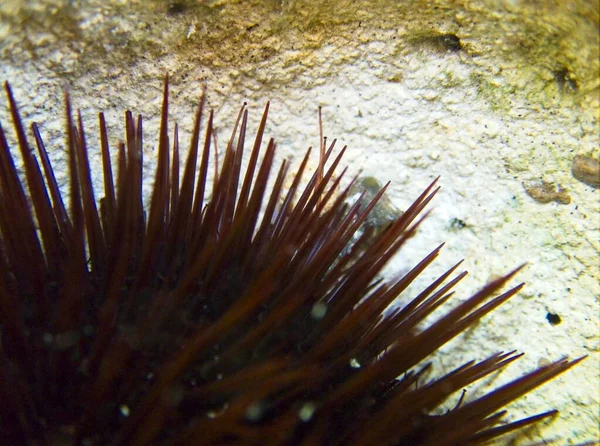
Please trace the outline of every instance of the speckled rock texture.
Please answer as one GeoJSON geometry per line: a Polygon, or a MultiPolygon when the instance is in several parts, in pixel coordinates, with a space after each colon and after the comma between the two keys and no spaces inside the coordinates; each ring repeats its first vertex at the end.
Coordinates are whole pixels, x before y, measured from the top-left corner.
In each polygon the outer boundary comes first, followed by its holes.
{"type": "MultiPolygon", "coordinates": [[[[10,81],[27,122],[38,121],[63,185],[66,180],[62,89],[68,87],[76,106],[81,108],[92,146],[96,148],[97,112],[105,110],[113,145],[121,138],[124,108],[144,114],[148,167],[153,167],[162,79],[167,71],[171,77],[171,114],[186,142],[202,86],[207,85],[208,104],[215,109],[222,148],[240,104],[248,102],[255,129],[266,100],[272,101],[267,134],[276,137],[280,157],[298,161],[307,147],[319,145],[317,106],[322,106],[325,135],[349,147],[345,160],[351,171],[384,183],[391,179],[386,205],[401,211],[439,174],[442,188],[417,236],[389,266],[390,275],[408,269],[442,241],[447,243],[438,265],[425,273],[424,282],[463,257],[470,273],[459,288],[456,299],[464,298],[491,278],[527,261],[528,265],[518,278],[528,283],[524,291],[471,330],[443,348],[432,362],[439,372],[499,350],[520,350],[527,355],[499,375],[467,390],[466,399],[497,386],[549,360],[590,355],[584,363],[510,406],[509,420],[557,407],[560,418],[534,429],[513,444],[531,444],[543,438],[558,446],[599,442],[600,189],[573,176],[572,165],[577,155],[598,162],[600,137],[599,7],[596,1],[478,1],[400,2],[392,0],[328,1],[201,0],[163,1],[85,0],[68,2],[55,0],[5,1],[0,6],[0,79],[10,81]]],[[[0,106],[1,122],[9,122],[4,100],[0,106]]],[[[100,168],[99,155],[91,159],[100,168]]]]}

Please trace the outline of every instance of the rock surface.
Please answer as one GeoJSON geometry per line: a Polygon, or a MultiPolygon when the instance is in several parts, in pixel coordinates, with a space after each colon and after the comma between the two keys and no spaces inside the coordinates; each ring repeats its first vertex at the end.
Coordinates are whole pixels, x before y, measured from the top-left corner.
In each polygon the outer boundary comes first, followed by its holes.
{"type": "MultiPolygon", "coordinates": [[[[387,197],[396,209],[404,209],[432,179],[441,174],[441,190],[420,233],[390,266],[390,274],[408,269],[442,241],[447,241],[444,254],[426,280],[463,257],[470,274],[456,293],[464,297],[491,278],[527,261],[529,265],[519,278],[527,283],[525,291],[469,332],[440,351],[433,367],[446,370],[468,359],[481,358],[500,349],[525,351],[526,356],[486,384],[495,387],[550,359],[590,355],[583,364],[510,407],[510,420],[557,407],[561,417],[542,429],[528,432],[530,444],[543,437],[564,445],[600,441],[597,419],[599,407],[600,190],[572,177],[571,164],[576,154],[598,160],[600,91],[598,33],[600,11],[596,2],[473,1],[399,2],[391,0],[318,2],[249,0],[155,1],[90,0],[73,2],[55,0],[7,1],[0,6],[0,78],[10,81],[27,122],[38,121],[62,183],[66,182],[62,89],[68,86],[76,106],[82,109],[89,136],[97,133],[96,112],[105,110],[113,145],[122,137],[122,112],[126,107],[146,117],[147,164],[152,167],[163,76],[169,71],[171,82],[171,114],[186,142],[202,85],[208,86],[208,103],[216,112],[222,147],[241,102],[248,102],[255,129],[265,101],[272,100],[268,133],[277,139],[280,157],[298,160],[308,146],[319,145],[317,107],[322,105],[325,134],[350,147],[344,160],[352,172],[384,182],[392,181],[387,197]],[[527,195],[522,183],[559,183],[572,198],[569,204],[541,203],[527,195]],[[560,323],[552,324],[546,315],[557,315],[560,323]]],[[[6,105],[1,103],[0,119],[8,123],[6,105]]],[[[467,399],[486,389],[468,389],[467,399]]],[[[98,155],[91,162],[101,167],[98,155]]]]}

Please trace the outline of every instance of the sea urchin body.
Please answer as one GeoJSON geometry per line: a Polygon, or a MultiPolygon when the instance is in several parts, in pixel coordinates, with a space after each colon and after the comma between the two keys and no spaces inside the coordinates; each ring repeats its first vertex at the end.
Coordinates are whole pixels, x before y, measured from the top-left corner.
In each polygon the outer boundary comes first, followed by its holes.
{"type": "Polygon", "coordinates": [[[81,115],[74,121],[67,96],[67,137],[70,179],[69,204],[65,205],[37,125],[31,126],[38,155],[32,152],[9,85],[6,89],[23,164],[26,189],[21,183],[3,129],[0,133],[0,437],[2,444],[123,444],[400,445],[440,445],[477,444],[552,415],[553,411],[510,424],[502,424],[503,406],[579,362],[562,359],[439,416],[430,415],[448,396],[520,357],[515,352],[499,353],[479,362],[470,362],[431,382],[423,382],[428,367],[416,368],[430,354],[519,291],[521,285],[497,295],[516,271],[492,282],[424,329],[416,329],[421,322],[451,297],[454,285],[466,274],[453,266],[407,305],[382,316],[391,302],[438,256],[439,246],[405,275],[387,283],[377,279],[382,267],[417,230],[419,215],[436,193],[435,181],[386,230],[353,238],[383,191],[366,206],[346,203],[350,186],[339,192],[342,176],[334,174],[344,151],[334,157],[335,142],[325,151],[317,172],[301,187],[309,154],[290,177],[288,163],[282,162],[272,187],[266,188],[274,164],[275,144],[271,138],[261,158],[267,105],[245,168],[242,157],[246,140],[247,110],[242,108],[215,180],[208,182],[209,162],[214,131],[212,111],[208,116],[204,138],[200,133],[205,101],[199,107],[181,180],[177,126],[171,141],[167,127],[168,89],[165,83],[155,182],[148,207],[142,200],[142,118],[125,113],[126,140],[117,147],[114,176],[104,116],[99,115],[104,197],[96,202],[81,115]]]}

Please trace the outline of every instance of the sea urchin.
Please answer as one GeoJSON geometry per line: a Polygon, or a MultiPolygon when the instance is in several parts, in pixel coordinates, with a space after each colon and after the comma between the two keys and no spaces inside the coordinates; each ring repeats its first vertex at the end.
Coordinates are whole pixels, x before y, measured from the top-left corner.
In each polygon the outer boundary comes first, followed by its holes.
{"type": "Polygon", "coordinates": [[[275,143],[271,138],[260,158],[268,106],[262,117],[246,168],[242,168],[248,112],[242,108],[214,181],[207,181],[214,130],[211,111],[202,142],[200,131],[205,101],[201,99],[181,180],[177,126],[171,142],[167,133],[168,84],[165,80],[156,176],[148,207],[142,200],[142,118],[125,112],[125,143],[118,144],[114,177],[104,115],[99,115],[104,197],[96,202],[81,115],[74,120],[67,95],[67,137],[70,183],[68,212],[36,123],[31,125],[38,156],[33,154],[10,87],[6,87],[28,192],[23,186],[1,127],[0,139],[0,442],[13,445],[188,444],[335,445],[359,444],[434,445],[477,444],[552,415],[552,411],[510,424],[502,424],[503,406],[579,362],[561,359],[470,402],[463,401],[443,415],[431,415],[449,395],[518,359],[516,352],[498,353],[478,362],[472,361],[428,383],[424,375],[429,367],[416,367],[430,354],[519,291],[522,284],[494,297],[517,270],[494,281],[423,329],[420,322],[451,297],[453,287],[466,273],[456,273],[460,261],[420,293],[412,302],[385,315],[384,310],[437,257],[440,245],[406,274],[386,283],[377,277],[385,264],[415,232],[421,212],[437,191],[434,181],[401,216],[382,231],[353,237],[384,190],[367,205],[347,203],[349,187],[338,193],[343,173],[334,175],[344,150],[334,157],[335,140],[327,149],[315,174],[302,186],[309,153],[290,177],[288,163],[283,162],[269,191],[266,186],[274,163],[275,143]]]}

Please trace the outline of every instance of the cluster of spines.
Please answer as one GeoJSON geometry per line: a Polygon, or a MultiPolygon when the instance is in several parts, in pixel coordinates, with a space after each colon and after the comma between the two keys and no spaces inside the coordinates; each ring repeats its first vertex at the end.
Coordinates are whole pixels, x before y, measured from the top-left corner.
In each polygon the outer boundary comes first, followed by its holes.
{"type": "Polygon", "coordinates": [[[104,193],[98,210],[81,114],[75,122],[67,95],[67,139],[70,179],[69,212],[64,203],[37,125],[31,126],[42,168],[30,147],[10,86],[6,86],[29,194],[22,185],[5,136],[0,127],[0,409],[0,439],[18,444],[46,444],[61,436],[76,444],[224,443],[247,444],[395,444],[436,445],[477,444],[553,415],[552,411],[514,423],[502,424],[503,406],[579,362],[562,359],[439,416],[428,415],[450,395],[519,358],[515,352],[499,353],[479,362],[472,361],[431,382],[423,382],[428,367],[414,368],[448,341],[517,293],[523,284],[492,298],[518,270],[494,281],[425,328],[416,328],[453,295],[452,289],[466,273],[456,274],[460,261],[420,293],[412,302],[383,316],[385,310],[438,255],[440,245],[408,273],[387,283],[377,279],[383,266],[417,230],[419,215],[437,191],[435,180],[399,218],[377,236],[367,231],[354,242],[353,237],[386,188],[367,205],[347,204],[351,184],[339,192],[344,171],[335,175],[344,150],[325,168],[333,156],[335,141],[322,153],[318,168],[303,188],[308,152],[284,189],[290,166],[283,161],[270,191],[266,187],[274,162],[275,142],[271,139],[259,161],[268,108],[267,103],[246,168],[242,165],[248,115],[243,107],[210,188],[208,170],[214,131],[211,111],[203,142],[199,132],[205,105],[201,99],[181,180],[177,126],[171,147],[168,129],[168,84],[165,80],[155,182],[146,215],[142,194],[142,118],[125,113],[126,142],[118,145],[115,180],[104,117],[99,117],[104,193]]]}

